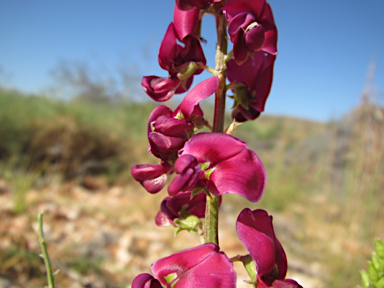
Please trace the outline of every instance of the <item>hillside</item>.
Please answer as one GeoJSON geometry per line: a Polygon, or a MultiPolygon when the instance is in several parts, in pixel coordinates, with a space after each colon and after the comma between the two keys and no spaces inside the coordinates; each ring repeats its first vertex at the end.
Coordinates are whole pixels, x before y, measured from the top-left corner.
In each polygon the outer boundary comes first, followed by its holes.
{"type": "MultiPolygon", "coordinates": [[[[42,287],[46,282],[42,261],[39,257],[36,217],[43,209],[46,237],[54,269],[61,269],[56,278],[58,287],[129,287],[133,277],[142,272],[149,272],[150,264],[159,258],[199,243],[195,235],[182,231],[173,242],[173,228],[157,228],[152,220],[166,191],[150,196],[130,176],[129,169],[135,163],[156,163],[143,149],[146,145],[146,120],[153,104],[125,103],[119,105],[90,103],[77,101],[65,102],[1,90],[0,95],[0,236],[0,287],[42,287]]],[[[263,115],[256,121],[240,125],[233,135],[243,140],[256,152],[266,167],[268,179],[265,195],[259,203],[250,203],[238,197],[228,196],[223,201],[221,217],[221,248],[233,255],[246,252],[236,237],[234,222],[241,208],[262,208],[274,215],[277,236],[285,248],[290,261],[289,276],[294,277],[305,287],[319,288],[326,287],[352,287],[360,283],[359,270],[366,267],[366,261],[372,250],[374,237],[384,238],[383,212],[380,208],[384,204],[383,181],[384,164],[383,108],[363,104],[338,121],[323,123],[287,117],[263,115]]],[[[247,277],[241,273],[239,283],[247,277]]]]}

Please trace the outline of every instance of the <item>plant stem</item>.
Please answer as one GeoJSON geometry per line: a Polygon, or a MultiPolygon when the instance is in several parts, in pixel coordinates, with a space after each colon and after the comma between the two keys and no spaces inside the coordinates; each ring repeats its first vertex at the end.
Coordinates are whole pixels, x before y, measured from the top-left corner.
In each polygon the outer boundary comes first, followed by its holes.
{"type": "MultiPolygon", "coordinates": [[[[216,51],[215,68],[218,73],[219,81],[219,86],[215,94],[215,101],[213,125],[213,132],[218,132],[223,133],[224,129],[225,102],[226,92],[226,71],[225,58],[227,51],[226,26],[226,21],[225,16],[221,13],[216,14],[216,24],[218,41],[217,42],[216,51]]],[[[204,240],[205,243],[213,243],[219,246],[218,235],[218,222],[219,200],[219,196],[213,196],[207,195],[205,219],[204,240]]]]}
{"type": "Polygon", "coordinates": [[[42,250],[42,257],[43,257],[47,272],[46,271],[47,275],[48,287],[51,288],[55,288],[54,283],[54,277],[52,271],[51,265],[48,254],[45,240],[43,230],[43,213],[39,213],[38,216],[38,228],[40,245],[42,250]]]}

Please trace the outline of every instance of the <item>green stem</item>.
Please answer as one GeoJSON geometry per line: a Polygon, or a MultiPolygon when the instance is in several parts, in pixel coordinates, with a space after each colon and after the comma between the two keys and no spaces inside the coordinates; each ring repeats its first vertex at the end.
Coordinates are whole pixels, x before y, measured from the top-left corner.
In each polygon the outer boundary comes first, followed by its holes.
{"type": "Polygon", "coordinates": [[[39,213],[38,216],[38,225],[39,239],[42,252],[42,256],[44,260],[47,272],[47,276],[48,286],[50,288],[55,288],[54,281],[54,277],[52,271],[51,265],[48,254],[45,240],[43,230],[43,213],[39,213]]]}
{"type": "MultiPolygon", "coordinates": [[[[218,73],[219,81],[220,81],[219,86],[215,94],[215,103],[213,125],[213,132],[223,133],[224,127],[225,104],[226,88],[226,71],[225,58],[227,51],[226,24],[226,20],[224,15],[218,13],[216,16],[216,25],[218,38],[216,51],[215,68],[218,73]]],[[[207,195],[206,210],[205,216],[204,243],[213,243],[219,246],[218,235],[218,222],[219,200],[219,196],[213,196],[207,195]]]]}

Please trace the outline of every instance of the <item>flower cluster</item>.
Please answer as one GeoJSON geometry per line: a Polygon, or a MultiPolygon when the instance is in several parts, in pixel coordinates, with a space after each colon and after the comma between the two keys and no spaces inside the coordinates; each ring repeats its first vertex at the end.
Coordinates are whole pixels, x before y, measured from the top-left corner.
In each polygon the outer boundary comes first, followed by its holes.
{"type": "Polygon", "coordinates": [[[150,193],[158,193],[165,187],[169,176],[174,175],[167,188],[168,196],[164,198],[155,219],[156,226],[173,225],[179,230],[197,231],[204,236],[204,244],[180,252],[159,260],[151,266],[152,274],[139,274],[132,283],[132,288],[184,287],[208,287],[231,288],[236,286],[236,273],[233,267],[233,261],[241,261],[250,276],[249,282],[255,287],[295,288],[300,286],[295,280],[285,279],[287,271],[287,260],[282,246],[275,235],[271,217],[266,211],[245,209],[239,214],[236,224],[237,232],[240,239],[250,254],[230,258],[219,248],[217,228],[218,211],[225,194],[230,193],[239,195],[254,203],[261,199],[266,183],[266,173],[263,165],[256,153],[248,148],[246,143],[230,135],[237,123],[256,119],[263,111],[272,83],[274,62],[277,54],[277,31],[270,5],[263,0],[176,0],[173,18],[161,43],[158,56],[159,65],[168,72],[168,77],[150,76],[143,77],[142,88],[154,101],[163,102],[169,100],[173,95],[189,91],[174,111],[165,105],[159,105],[150,113],[147,126],[148,150],[159,162],[155,164],[143,164],[132,166],[131,175],[150,193]],[[206,67],[206,60],[201,44],[202,38],[200,34],[202,20],[205,14],[213,14],[216,18],[218,38],[215,68],[206,67]],[[199,102],[215,94],[215,110],[213,126],[205,117],[199,102]],[[235,99],[232,109],[233,123],[224,131],[225,96],[235,99]],[[213,75],[192,88],[194,75],[201,74],[205,69],[213,75]],[[232,51],[227,52],[227,38],[232,42],[232,51]]]}

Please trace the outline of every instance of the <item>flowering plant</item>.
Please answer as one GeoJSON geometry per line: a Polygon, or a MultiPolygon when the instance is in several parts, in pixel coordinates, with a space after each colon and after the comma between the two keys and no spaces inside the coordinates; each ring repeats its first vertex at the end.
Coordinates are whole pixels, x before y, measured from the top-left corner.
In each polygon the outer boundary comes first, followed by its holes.
{"type": "Polygon", "coordinates": [[[277,54],[277,31],[270,5],[264,0],[176,0],[173,21],[169,25],[160,46],[158,57],[159,65],[168,72],[168,77],[150,76],[143,77],[142,88],[155,101],[162,102],[170,99],[173,95],[189,91],[174,111],[164,105],[157,106],[149,115],[148,132],[149,152],[158,159],[159,163],[134,165],[131,170],[133,177],[150,193],[158,193],[164,188],[170,175],[175,175],[167,188],[168,195],[162,202],[154,222],[159,226],[172,225],[179,230],[198,231],[203,237],[204,243],[156,261],[151,268],[153,276],[147,273],[137,275],[132,284],[132,288],[167,287],[210,287],[229,288],[236,287],[236,273],[233,267],[234,260],[242,262],[250,278],[247,282],[254,287],[262,288],[266,287],[287,288],[301,287],[295,280],[285,278],[287,271],[287,259],[283,248],[275,234],[271,217],[266,211],[259,209],[252,211],[246,207],[239,215],[236,224],[239,239],[250,253],[246,255],[238,255],[230,258],[220,249],[218,235],[218,216],[220,204],[227,193],[237,194],[254,203],[261,199],[266,183],[266,173],[263,165],[256,153],[247,148],[247,144],[231,135],[238,123],[256,119],[263,111],[272,83],[274,62],[277,54]],[[200,27],[205,14],[214,14],[218,38],[214,68],[208,67],[201,43],[200,27]],[[199,102],[215,94],[213,125],[205,118],[199,102]],[[225,101],[227,96],[234,99],[232,111],[233,123],[225,129],[224,124],[225,101]],[[214,74],[192,88],[194,75],[200,74],[205,70],[214,74]],[[228,39],[234,48],[228,53],[228,39]],[[206,126],[211,132],[198,132],[206,126]]]}

